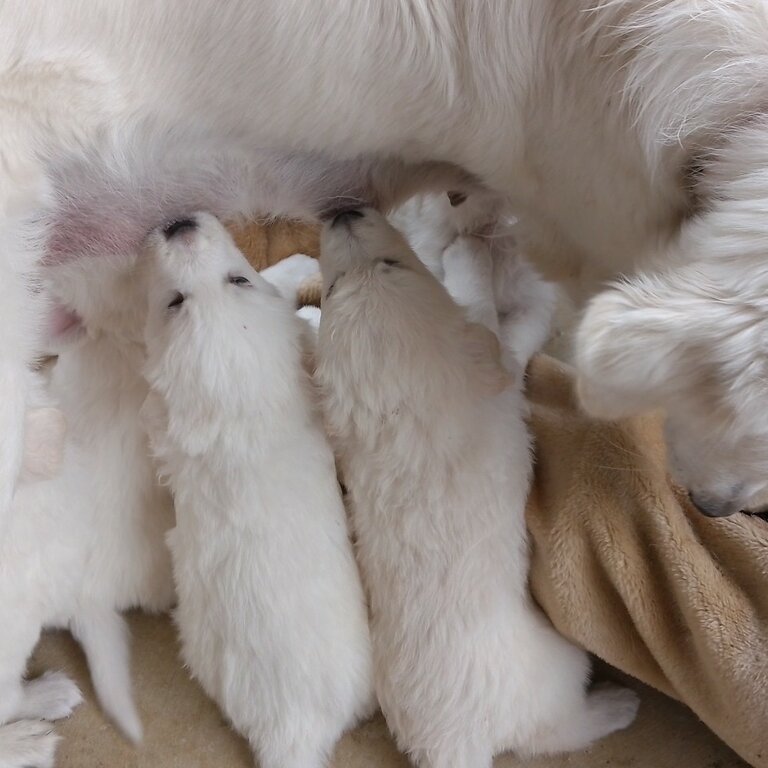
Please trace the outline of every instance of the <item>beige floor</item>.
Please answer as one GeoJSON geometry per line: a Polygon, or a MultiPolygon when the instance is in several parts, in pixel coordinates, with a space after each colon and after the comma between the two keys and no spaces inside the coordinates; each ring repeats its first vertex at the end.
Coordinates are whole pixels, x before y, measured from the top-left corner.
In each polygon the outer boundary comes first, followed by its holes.
{"type": "MultiPolygon", "coordinates": [[[[122,740],[96,707],[80,650],[66,632],[46,635],[30,667],[33,673],[48,669],[60,669],[74,676],[86,695],[86,702],[58,729],[63,738],[59,751],[58,768],[245,768],[253,765],[245,742],[231,731],[217,710],[179,664],[173,627],[167,618],[136,615],[130,620],[134,636],[134,675],[137,697],[146,732],[144,744],[135,749],[122,740]]],[[[642,703],[638,720],[629,730],[611,737],[582,754],[524,762],[507,755],[496,760],[496,768],[524,765],[534,768],[743,768],[747,765],[721,743],[685,708],[661,695],[638,685],[642,703]]],[[[380,716],[345,737],[338,746],[332,768],[406,768],[408,762],[397,751],[380,716]]]]}

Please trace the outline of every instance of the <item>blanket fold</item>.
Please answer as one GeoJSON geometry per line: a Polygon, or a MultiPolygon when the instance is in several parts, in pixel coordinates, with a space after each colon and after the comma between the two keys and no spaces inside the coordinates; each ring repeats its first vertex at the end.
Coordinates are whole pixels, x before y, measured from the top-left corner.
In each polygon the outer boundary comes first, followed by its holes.
{"type": "Polygon", "coordinates": [[[528,391],[532,406],[531,423],[536,440],[536,475],[527,513],[533,548],[531,582],[534,595],[559,630],[592,653],[625,672],[685,703],[720,737],[748,762],[760,768],[768,762],[768,522],[742,514],[723,519],[708,519],[690,506],[685,493],[672,485],[667,474],[661,415],[653,414],[616,423],[598,422],[579,413],[571,369],[544,355],[532,362],[528,376],[528,391]]]}

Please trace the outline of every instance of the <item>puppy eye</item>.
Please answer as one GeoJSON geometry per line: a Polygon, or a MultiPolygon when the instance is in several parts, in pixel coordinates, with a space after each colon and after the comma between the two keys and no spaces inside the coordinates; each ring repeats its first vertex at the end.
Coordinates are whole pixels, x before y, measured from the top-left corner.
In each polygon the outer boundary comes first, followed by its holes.
{"type": "Polygon", "coordinates": [[[168,309],[176,308],[182,305],[185,299],[184,295],[180,292],[176,292],[171,300],[168,305],[168,309]]]}
{"type": "Polygon", "coordinates": [[[246,287],[251,286],[250,281],[246,277],[237,275],[229,277],[229,283],[237,286],[246,287]]]}
{"type": "Polygon", "coordinates": [[[395,267],[398,268],[402,268],[405,266],[401,262],[395,259],[387,258],[382,258],[377,260],[377,263],[382,264],[387,267],[391,268],[395,267]]]}

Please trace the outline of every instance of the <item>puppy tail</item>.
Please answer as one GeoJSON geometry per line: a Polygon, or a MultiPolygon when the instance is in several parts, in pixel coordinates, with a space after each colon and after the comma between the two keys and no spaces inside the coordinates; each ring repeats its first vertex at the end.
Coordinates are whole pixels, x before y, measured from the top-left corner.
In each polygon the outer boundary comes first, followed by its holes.
{"type": "Polygon", "coordinates": [[[97,697],[104,711],[131,742],[138,743],[142,740],[143,732],[141,721],[134,702],[130,674],[130,655],[128,627],[122,617],[112,609],[91,608],[79,613],[72,623],[72,631],[82,646],[86,656],[97,697]]]}

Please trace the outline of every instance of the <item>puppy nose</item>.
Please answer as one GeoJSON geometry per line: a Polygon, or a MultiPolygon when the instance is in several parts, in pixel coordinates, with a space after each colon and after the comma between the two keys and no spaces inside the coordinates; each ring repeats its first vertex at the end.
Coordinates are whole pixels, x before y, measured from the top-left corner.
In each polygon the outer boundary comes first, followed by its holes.
{"type": "Polygon", "coordinates": [[[185,231],[197,229],[198,224],[194,218],[185,218],[183,219],[176,220],[166,225],[163,229],[163,233],[166,239],[168,240],[185,231]]]}
{"type": "Polygon", "coordinates": [[[705,516],[713,518],[726,517],[731,515],[738,511],[733,504],[707,496],[703,496],[690,492],[689,498],[694,507],[705,516]]]}
{"type": "Polygon", "coordinates": [[[340,225],[348,224],[351,220],[364,217],[363,211],[356,209],[349,209],[341,211],[334,216],[331,223],[331,227],[336,227],[340,225]]]}

